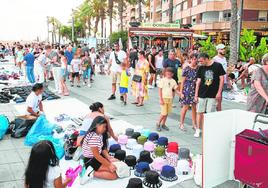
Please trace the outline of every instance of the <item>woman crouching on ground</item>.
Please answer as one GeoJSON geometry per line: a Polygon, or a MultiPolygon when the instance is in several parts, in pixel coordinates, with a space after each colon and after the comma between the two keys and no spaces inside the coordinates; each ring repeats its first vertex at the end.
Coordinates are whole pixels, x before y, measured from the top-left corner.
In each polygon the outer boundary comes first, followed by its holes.
{"type": "Polygon", "coordinates": [[[84,137],[82,141],[82,150],[84,158],[84,165],[86,169],[86,172],[80,180],[80,184],[83,185],[87,183],[92,177],[109,180],[114,180],[118,178],[115,165],[114,166],[112,162],[116,161],[114,158],[109,155],[107,148],[107,139],[103,139],[103,135],[108,133],[106,133],[106,131],[108,124],[107,120],[103,117],[102,116],[98,116],[93,121],[91,126],[84,137]]]}

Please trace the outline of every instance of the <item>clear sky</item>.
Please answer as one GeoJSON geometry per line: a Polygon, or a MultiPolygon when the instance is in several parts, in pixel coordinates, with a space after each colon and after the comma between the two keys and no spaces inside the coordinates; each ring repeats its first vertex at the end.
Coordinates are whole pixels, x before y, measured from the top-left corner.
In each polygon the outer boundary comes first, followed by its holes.
{"type": "Polygon", "coordinates": [[[0,22],[0,40],[35,40],[38,36],[41,40],[45,40],[47,37],[47,16],[53,16],[57,18],[61,23],[66,24],[70,19],[72,8],[75,8],[83,2],[83,0],[0,0],[0,11],[1,15],[0,22]]]}

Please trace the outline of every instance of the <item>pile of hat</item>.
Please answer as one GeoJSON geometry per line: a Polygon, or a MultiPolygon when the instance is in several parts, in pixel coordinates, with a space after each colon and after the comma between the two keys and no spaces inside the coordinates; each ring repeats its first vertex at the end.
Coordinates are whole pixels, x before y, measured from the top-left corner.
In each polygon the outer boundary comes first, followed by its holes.
{"type": "Polygon", "coordinates": [[[118,135],[118,143],[111,139],[109,139],[109,153],[120,161],[124,161],[133,171],[134,169],[134,175],[138,178],[131,178],[126,188],[143,187],[143,185],[147,187],[162,187],[162,181],[166,181],[170,182],[178,180],[178,175],[188,175],[191,171],[191,163],[190,150],[187,148],[183,148],[179,147],[178,143],[174,142],[169,142],[167,137],[160,137],[158,133],[152,132],[148,129],[142,129],[138,132],[135,132],[134,129],[128,128],[125,133],[125,135],[118,135]],[[130,155],[126,155],[126,153],[123,148],[127,148],[130,155]],[[139,178],[145,178],[142,180],[139,178]],[[175,169],[177,169],[177,174],[175,169]]]}

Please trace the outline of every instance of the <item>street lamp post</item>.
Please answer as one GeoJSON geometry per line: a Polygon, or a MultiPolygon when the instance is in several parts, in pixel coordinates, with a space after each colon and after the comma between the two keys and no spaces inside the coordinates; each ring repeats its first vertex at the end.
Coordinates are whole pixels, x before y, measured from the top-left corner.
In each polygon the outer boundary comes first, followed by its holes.
{"type": "Polygon", "coordinates": [[[74,42],[74,15],[73,14],[74,10],[72,8],[72,42],[74,42]]]}
{"type": "Polygon", "coordinates": [[[48,31],[47,35],[48,33],[47,40],[48,44],[49,42],[49,16],[47,16],[47,33],[48,31]]]}

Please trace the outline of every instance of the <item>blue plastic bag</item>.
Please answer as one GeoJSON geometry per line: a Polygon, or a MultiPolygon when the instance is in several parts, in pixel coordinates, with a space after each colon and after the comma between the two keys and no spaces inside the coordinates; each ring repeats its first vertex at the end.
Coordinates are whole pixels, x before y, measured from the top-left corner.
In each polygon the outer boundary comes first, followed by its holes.
{"type": "Polygon", "coordinates": [[[52,133],[53,129],[57,126],[55,124],[51,124],[46,118],[43,114],[42,116],[39,117],[31,128],[27,135],[26,136],[24,143],[25,145],[30,146],[31,146],[40,141],[39,136],[48,136],[52,135],[52,133]]]}
{"type": "Polygon", "coordinates": [[[3,139],[4,135],[5,135],[7,130],[9,126],[9,121],[6,116],[2,115],[0,115],[0,140],[3,139]]]}
{"type": "Polygon", "coordinates": [[[52,142],[54,147],[55,148],[57,157],[60,159],[64,156],[64,149],[63,145],[64,145],[62,140],[54,138],[52,135],[52,133],[53,129],[57,126],[56,124],[52,124],[48,121],[44,115],[42,115],[37,119],[35,123],[30,130],[26,136],[24,143],[25,145],[30,146],[31,146],[38,142],[42,140],[48,140],[52,142]]]}

